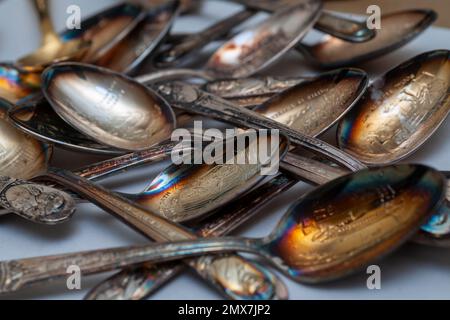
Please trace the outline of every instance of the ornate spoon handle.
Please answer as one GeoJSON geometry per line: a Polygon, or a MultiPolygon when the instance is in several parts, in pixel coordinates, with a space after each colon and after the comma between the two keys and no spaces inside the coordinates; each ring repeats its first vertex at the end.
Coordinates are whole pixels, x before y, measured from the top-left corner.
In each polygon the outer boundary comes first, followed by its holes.
{"type": "MultiPolygon", "coordinates": [[[[98,250],[51,256],[7,261],[0,262],[0,293],[5,293],[15,291],[27,285],[39,282],[49,281],[66,276],[68,267],[74,265],[78,266],[83,274],[90,274],[115,269],[149,261],[156,263],[203,255],[208,252],[213,253],[243,251],[258,253],[260,242],[230,238],[222,241],[202,239],[198,240],[188,240],[174,244],[152,244],[141,247],[98,250]]],[[[240,272],[233,270],[233,274],[240,276],[240,272]]],[[[229,267],[236,268],[231,261],[229,267]]],[[[207,259],[206,256],[200,259],[207,259]]]]}
{"type": "Polygon", "coordinates": [[[361,162],[340,150],[318,139],[306,136],[288,127],[245,108],[240,108],[225,100],[214,95],[205,92],[190,84],[179,82],[174,82],[155,85],[155,87],[172,106],[190,112],[201,114],[205,116],[215,118],[224,121],[229,122],[241,127],[245,127],[257,129],[278,129],[282,133],[288,136],[293,144],[299,145],[308,149],[313,152],[326,157],[344,166],[353,171],[357,171],[366,168],[361,162]]]}
{"type": "MultiPolygon", "coordinates": [[[[84,198],[96,204],[106,211],[115,215],[142,234],[159,242],[193,239],[197,238],[192,232],[144,209],[124,198],[105,189],[67,171],[58,169],[49,169],[46,176],[57,182],[78,193],[84,198]]],[[[260,298],[273,299],[286,297],[286,289],[279,279],[260,266],[256,265],[237,255],[231,255],[223,257],[212,257],[208,259],[215,262],[205,266],[204,257],[199,260],[191,260],[187,262],[200,276],[210,282],[230,298],[250,299],[260,298]]]]}
{"type": "MultiPolygon", "coordinates": [[[[171,262],[171,263],[160,264],[156,265],[148,263],[132,268],[128,268],[121,271],[102,282],[94,288],[86,295],[85,299],[90,300],[109,300],[113,299],[122,300],[138,300],[146,298],[153,293],[160,287],[185,269],[185,265],[178,263],[171,262]]],[[[289,189],[299,181],[287,175],[280,175],[249,193],[243,197],[236,201],[227,205],[219,212],[202,221],[201,227],[196,230],[196,234],[203,237],[218,236],[222,236],[228,234],[260,212],[260,209],[278,195],[289,189]]],[[[203,268],[207,268],[206,264],[203,268]]]]}
{"type": "Polygon", "coordinates": [[[69,219],[75,211],[75,202],[67,193],[44,185],[39,185],[31,182],[15,179],[8,177],[0,176],[0,205],[9,212],[12,212],[28,220],[39,223],[46,224],[55,224],[63,222],[69,219]]]}

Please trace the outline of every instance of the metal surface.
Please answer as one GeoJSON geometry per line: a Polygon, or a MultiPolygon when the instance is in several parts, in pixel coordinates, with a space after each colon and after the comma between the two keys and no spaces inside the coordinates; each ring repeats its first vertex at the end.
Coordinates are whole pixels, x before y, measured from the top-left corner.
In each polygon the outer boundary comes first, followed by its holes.
{"type": "Polygon", "coordinates": [[[40,74],[33,72],[19,69],[13,65],[9,64],[0,64],[0,97],[14,103],[30,94],[39,90],[40,86],[40,74]]]}
{"type": "Polygon", "coordinates": [[[147,149],[169,137],[175,127],[175,117],[169,105],[155,93],[145,87],[122,75],[103,68],[80,64],[59,64],[46,69],[43,75],[43,92],[55,111],[66,121],[80,131],[98,142],[118,149],[129,150],[140,150],[147,149]]]}
{"type": "Polygon", "coordinates": [[[132,74],[136,72],[138,67],[147,59],[166,37],[169,32],[172,25],[179,12],[178,1],[170,1],[163,6],[157,7],[148,11],[146,17],[134,28],[132,32],[125,37],[108,51],[95,61],[95,64],[116,71],[128,74],[132,74]]]}
{"type": "Polygon", "coordinates": [[[450,52],[446,50],[435,50],[415,57],[401,64],[373,83],[369,90],[364,97],[342,120],[338,129],[338,145],[344,150],[365,163],[372,165],[378,165],[396,162],[409,155],[424,143],[444,121],[450,111],[450,97],[449,93],[450,77],[450,52]]]}
{"type": "Polygon", "coordinates": [[[381,19],[382,23],[382,28],[378,30],[375,38],[363,43],[351,43],[332,37],[327,37],[324,41],[311,46],[299,45],[298,48],[304,55],[308,61],[320,67],[327,68],[333,68],[345,66],[354,66],[365,61],[379,57],[397,49],[411,41],[428,28],[436,19],[437,13],[431,10],[426,10],[414,9],[383,15],[381,19]]]}
{"type": "Polygon", "coordinates": [[[248,29],[238,34],[228,41],[215,52],[206,64],[205,69],[220,78],[237,78],[250,76],[272,64],[293,47],[302,39],[314,24],[320,15],[321,6],[320,2],[311,0],[295,6],[281,10],[275,13],[261,23],[248,29]]]}
{"type": "MultiPolygon", "coordinates": [[[[285,273],[297,281],[310,282],[326,281],[347,275],[360,269],[375,259],[391,251],[410,238],[432,211],[441,205],[445,196],[445,180],[442,175],[430,168],[419,165],[399,165],[376,169],[367,169],[335,180],[304,196],[292,206],[281,220],[271,236],[261,239],[228,238],[200,239],[193,241],[155,245],[132,249],[122,248],[70,254],[51,257],[1,262],[0,292],[11,292],[33,282],[48,280],[66,275],[66,266],[73,264],[79,265],[85,274],[143,262],[160,262],[198,255],[228,251],[246,251],[263,256],[285,273]],[[20,272],[24,275],[21,277],[13,277],[20,272]]],[[[161,228],[171,224],[155,217],[151,226],[161,228]]],[[[99,189],[97,195],[107,195],[99,189]]],[[[201,258],[206,265],[210,262],[205,258],[201,258]]]]}
{"type": "Polygon", "coordinates": [[[42,42],[41,47],[31,54],[21,58],[17,62],[17,64],[31,71],[40,71],[47,66],[53,63],[70,60],[74,60],[76,61],[82,59],[86,54],[91,45],[91,41],[86,41],[82,39],[76,39],[66,42],[62,42],[59,37],[55,32],[52,23],[48,14],[47,0],[32,0],[39,15],[40,26],[42,33],[42,42]]]}

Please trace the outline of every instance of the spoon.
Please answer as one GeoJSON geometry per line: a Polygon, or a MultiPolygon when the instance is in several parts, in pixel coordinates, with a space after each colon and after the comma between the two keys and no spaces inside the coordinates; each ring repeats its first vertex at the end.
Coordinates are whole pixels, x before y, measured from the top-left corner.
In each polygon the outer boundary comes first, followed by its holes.
{"type": "Polygon", "coordinates": [[[450,97],[449,93],[450,77],[450,52],[446,50],[433,50],[419,55],[403,63],[387,73],[372,84],[368,92],[358,103],[340,122],[337,134],[339,147],[365,163],[371,165],[389,164],[400,160],[412,153],[426,141],[445,120],[450,110],[450,97]]]}
{"type": "Polygon", "coordinates": [[[382,28],[377,31],[377,36],[371,40],[363,43],[349,43],[333,37],[327,37],[323,42],[310,46],[302,44],[297,47],[307,60],[311,63],[323,68],[333,68],[345,66],[354,66],[368,60],[372,60],[395,50],[403,46],[411,41],[424,31],[437,19],[437,13],[431,10],[417,9],[412,9],[389,14],[383,15],[381,19],[382,23],[382,28]]]}
{"type": "Polygon", "coordinates": [[[33,72],[22,70],[12,65],[8,64],[0,64],[0,97],[8,100],[13,103],[17,102],[18,100],[23,98],[36,91],[40,88],[40,74],[33,72]]]}
{"type": "MultiPolygon", "coordinates": [[[[369,29],[367,26],[366,21],[361,21],[361,22],[346,18],[327,11],[322,11],[320,18],[318,20],[314,26],[315,29],[341,39],[348,42],[365,42],[377,36],[375,30],[369,29]]],[[[261,10],[269,12],[274,12],[281,7],[289,7],[305,1],[295,0],[260,0],[256,1],[250,0],[231,0],[234,2],[244,5],[248,8],[252,8],[257,10],[261,10]]]]}
{"type": "Polygon", "coordinates": [[[168,35],[170,29],[179,13],[179,2],[175,1],[170,1],[165,4],[148,11],[146,17],[135,27],[133,31],[114,46],[109,52],[92,63],[118,72],[129,74],[136,73],[139,66],[146,60],[168,35]]]}
{"type": "MultiPolygon", "coordinates": [[[[230,30],[256,14],[258,10],[264,10],[272,13],[277,11],[281,8],[286,8],[303,3],[304,1],[295,1],[289,0],[281,1],[275,1],[255,1],[251,2],[243,1],[234,1],[248,6],[248,8],[216,23],[198,33],[186,35],[162,50],[156,59],[158,66],[167,67],[174,66],[203,47],[211,42],[229,34],[230,30]]],[[[322,15],[314,27],[323,31],[334,35],[348,41],[353,41],[357,42],[369,40],[375,36],[375,32],[369,29],[362,23],[340,17],[323,11],[322,15]]]]}
{"type": "MultiPolygon", "coordinates": [[[[219,260],[223,261],[211,267],[205,267],[199,262],[193,261],[188,263],[206,280],[213,283],[225,296],[235,298],[283,298],[286,294],[284,287],[277,278],[261,267],[251,264],[241,257],[231,256],[229,260],[223,257],[219,260]],[[216,271],[215,267],[219,267],[221,263],[236,266],[236,270],[225,268],[216,271]],[[237,270],[246,270],[242,273],[234,274],[237,270]]],[[[94,195],[90,192],[98,193],[100,187],[88,182],[81,178],[63,170],[48,168],[46,162],[34,168],[34,172],[28,172],[29,176],[41,177],[45,180],[50,177],[54,178],[59,175],[58,182],[72,190],[76,191],[94,203],[100,202],[104,204],[106,209],[120,216],[136,229],[148,237],[153,236],[158,239],[179,239],[179,237],[192,237],[182,229],[170,230],[160,230],[152,224],[148,224],[147,213],[140,205],[131,202],[122,196],[113,194],[103,189],[108,195],[113,196],[107,202],[102,202],[103,197],[94,195]],[[72,186],[70,180],[63,178],[67,175],[80,180],[72,186]]],[[[44,145],[35,145],[24,149],[25,144],[21,143],[17,149],[13,143],[19,141],[18,135],[25,137],[23,133],[15,130],[16,137],[6,140],[13,145],[9,148],[12,159],[16,162],[8,162],[9,166],[2,166],[2,174],[9,173],[13,176],[23,174],[24,170],[29,170],[29,164],[22,159],[35,151],[43,152],[44,145]]],[[[178,186],[177,181],[168,179],[166,184],[159,179],[175,177],[173,167],[171,167],[171,177],[160,175],[157,182],[157,186],[163,188],[168,186],[167,193],[174,192],[169,186],[178,186]]],[[[219,194],[224,199],[240,192],[239,186],[234,190],[223,188],[219,194]]],[[[154,187],[152,192],[146,193],[144,199],[146,204],[152,204],[151,196],[159,197],[160,193],[154,187]]],[[[192,169],[184,172],[194,172],[197,176],[199,183],[208,181],[205,174],[201,176],[201,168],[196,171],[192,169]]],[[[94,166],[90,172],[93,178],[104,167],[94,166]]],[[[221,205],[221,199],[217,199],[211,205],[221,205]]],[[[178,176],[185,182],[194,182],[185,180],[184,176],[178,176]]],[[[178,190],[180,195],[186,195],[182,190],[178,190]]],[[[6,127],[1,121],[0,128],[6,127]]],[[[115,170],[108,167],[111,174],[115,170]]],[[[82,171],[83,175],[88,175],[87,171],[82,171]]],[[[247,185],[252,186],[249,182],[244,181],[247,185]]],[[[138,198],[134,195],[133,199],[138,198]]]]}
{"type": "Polygon", "coordinates": [[[72,65],[59,65],[58,68],[47,68],[42,75],[43,93],[58,115],[78,130],[100,143],[122,150],[141,150],[146,149],[162,141],[170,136],[175,126],[175,116],[171,108],[159,95],[121,74],[111,72],[106,69],[93,67],[86,67],[74,76],[72,65]],[[108,74],[107,78],[102,74],[108,74]]]}
{"type": "Polygon", "coordinates": [[[75,39],[67,42],[62,42],[54,30],[48,14],[47,1],[45,0],[32,0],[39,15],[40,27],[43,35],[42,46],[33,53],[21,58],[17,62],[17,64],[22,67],[26,67],[30,71],[41,71],[47,66],[53,63],[70,60],[80,60],[87,52],[91,44],[90,42],[79,39],[75,39]]]}
{"type": "MultiPolygon", "coordinates": [[[[362,164],[335,148],[321,141],[303,135],[285,126],[251,111],[237,107],[227,101],[206,93],[191,85],[177,82],[177,83],[164,84],[158,85],[158,90],[171,105],[183,110],[208,116],[227,122],[231,122],[240,127],[247,127],[255,129],[277,129],[284,135],[288,136],[293,143],[304,146],[310,150],[321,154],[353,170],[364,168],[362,164]]],[[[100,88],[126,87],[127,97],[135,97],[143,93],[143,99],[152,100],[156,95],[149,89],[145,91],[141,85],[130,79],[106,69],[75,63],[65,63],[50,67],[43,73],[44,85],[43,91],[53,108],[64,118],[66,111],[77,110],[89,111],[95,113],[97,108],[92,108],[93,101],[93,96],[85,94],[93,87],[97,88],[101,93],[100,88]],[[74,91],[74,87],[80,89],[74,91]]],[[[75,124],[77,120],[74,113],[68,115],[65,120],[84,133],[91,133],[92,128],[87,128],[86,132],[81,128],[85,125],[75,124]]],[[[171,110],[166,103],[164,109],[171,110]]],[[[110,91],[107,95],[112,95],[116,92],[110,91]]],[[[97,99],[105,100],[99,94],[97,99]]]]}
{"type": "Polygon", "coordinates": [[[75,211],[75,201],[66,193],[60,190],[43,185],[36,184],[31,182],[4,176],[0,176],[0,205],[9,211],[27,220],[37,223],[51,225],[62,223],[70,219],[75,211]]]}
{"type": "MultiPolygon", "coordinates": [[[[230,238],[207,238],[181,242],[157,244],[140,247],[99,250],[54,256],[5,261],[0,264],[2,272],[0,291],[4,293],[14,291],[31,283],[67,276],[66,266],[76,264],[87,274],[144,262],[161,262],[205,254],[232,251],[244,251],[262,256],[287,275],[297,281],[315,283],[334,279],[353,273],[378,258],[390,252],[410,238],[429,214],[442,204],[445,194],[445,179],[441,174],[427,167],[419,165],[398,165],[394,166],[359,171],[332,181],[307,194],[292,205],[270,236],[260,239],[230,238]],[[19,271],[28,276],[11,277],[19,271]]],[[[168,226],[173,224],[155,217],[155,223],[168,226]]]]}
{"type": "MultiPolygon", "coordinates": [[[[196,11],[201,8],[202,2],[203,1],[191,0],[179,0],[180,6],[180,13],[184,14],[191,13],[196,11]]],[[[160,7],[169,3],[172,0],[139,0],[138,2],[142,5],[147,9],[152,9],[156,7],[160,7]]]]}
{"type": "MultiPolygon", "coordinates": [[[[237,34],[233,38],[226,42],[214,53],[206,64],[203,73],[212,78],[241,78],[248,77],[256,73],[269,66],[278,60],[292,48],[305,36],[316,20],[320,13],[321,6],[320,2],[307,0],[309,3],[287,8],[280,10],[261,22],[237,34]]],[[[168,71],[170,76],[173,72],[177,73],[177,69],[168,71]]],[[[166,69],[161,72],[167,72],[166,69]]]]}
{"type": "Polygon", "coordinates": [[[127,3],[122,3],[109,8],[93,15],[82,21],[82,28],[78,29],[65,30],[61,35],[61,39],[65,42],[76,40],[82,40],[91,42],[91,46],[81,61],[93,63],[109,53],[113,48],[130,34],[146,16],[146,12],[139,6],[127,3]]]}

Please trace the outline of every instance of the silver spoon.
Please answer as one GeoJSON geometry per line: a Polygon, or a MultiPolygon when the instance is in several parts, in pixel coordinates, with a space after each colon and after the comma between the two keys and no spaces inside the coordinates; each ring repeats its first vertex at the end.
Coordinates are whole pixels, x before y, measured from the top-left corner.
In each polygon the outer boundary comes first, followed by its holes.
{"type": "MultiPolygon", "coordinates": [[[[0,291],[4,293],[15,291],[32,283],[66,276],[66,266],[74,264],[79,265],[85,275],[144,262],[161,262],[199,255],[231,251],[244,251],[262,256],[287,275],[297,281],[313,283],[335,279],[353,273],[383,255],[387,254],[410,238],[429,214],[442,204],[445,194],[445,179],[441,174],[427,167],[418,165],[397,165],[383,168],[364,170],[336,179],[306,195],[294,203],[269,237],[258,239],[232,238],[213,238],[162,244],[157,244],[134,248],[123,248],[91,251],[55,256],[6,261],[0,263],[2,272],[0,291]],[[22,277],[11,277],[17,270],[26,270],[22,277]]],[[[170,222],[152,216],[153,223],[174,227],[170,222]]]]}
{"type": "Polygon", "coordinates": [[[389,164],[400,160],[412,153],[426,141],[444,121],[450,111],[450,50],[435,50],[418,55],[403,63],[390,71],[373,83],[367,93],[357,104],[342,120],[339,125],[337,134],[339,147],[360,160],[370,165],[376,165],[389,164]]]}
{"type": "Polygon", "coordinates": [[[93,15],[82,21],[82,28],[78,29],[67,30],[60,34],[61,38],[64,42],[81,39],[91,42],[91,46],[82,61],[93,63],[109,53],[114,47],[130,34],[145,17],[147,13],[139,6],[128,3],[121,3],[93,15]]]}
{"type": "Polygon", "coordinates": [[[391,52],[403,46],[411,41],[427,29],[437,19],[437,13],[431,10],[419,9],[412,9],[384,15],[382,17],[382,28],[377,31],[377,36],[371,40],[363,43],[349,43],[333,37],[326,37],[323,42],[313,45],[307,45],[301,44],[297,47],[307,60],[319,67],[326,68],[335,68],[345,66],[354,66],[368,60],[374,59],[391,52]]]}
{"type": "Polygon", "coordinates": [[[164,40],[167,36],[175,20],[178,16],[180,11],[179,2],[175,1],[170,1],[148,11],[145,19],[136,26],[131,33],[125,37],[100,58],[92,62],[97,65],[116,71],[128,74],[133,74],[137,72],[138,67],[148,59],[164,40]]]}
{"type": "MultiPolygon", "coordinates": [[[[42,162],[33,167],[33,171],[28,170],[29,164],[24,159],[35,152],[46,153],[42,144],[29,146],[22,142],[18,147],[13,143],[22,141],[17,137],[7,140],[11,145],[8,150],[11,157],[15,161],[8,161],[8,166],[2,166],[2,174],[11,173],[13,177],[24,173],[27,168],[29,177],[34,176],[44,179],[53,178],[59,175],[58,182],[64,186],[79,193],[87,199],[95,203],[103,203],[105,209],[118,215],[129,224],[147,237],[154,236],[157,240],[168,239],[176,239],[193,236],[181,228],[169,230],[170,229],[159,230],[158,227],[148,222],[148,211],[120,195],[112,193],[64,170],[47,168],[47,162],[42,162]],[[97,192],[101,189],[113,197],[104,203],[101,197],[96,197],[90,192],[97,192]],[[64,176],[81,179],[73,185],[64,176]]],[[[230,256],[231,261],[222,256],[217,265],[230,263],[238,268],[231,270],[224,268],[217,270],[213,267],[205,267],[195,260],[188,263],[207,281],[211,282],[226,296],[236,298],[285,298],[286,290],[279,280],[267,271],[258,266],[252,265],[243,258],[235,256],[230,256]],[[238,270],[246,270],[242,273],[236,274],[232,273],[238,270]]],[[[233,194],[233,190],[222,189],[225,198],[233,194]]],[[[91,171],[91,177],[97,173],[95,168],[102,170],[95,166],[91,171]]],[[[24,133],[14,130],[15,134],[25,137],[24,133]]],[[[214,205],[221,205],[218,198],[214,205]]],[[[149,203],[149,197],[147,193],[145,199],[149,203]]],[[[168,184],[177,182],[171,179],[168,184]]],[[[158,186],[164,186],[158,180],[158,186]]]]}
{"type": "MultiPolygon", "coordinates": [[[[292,6],[301,4],[303,1],[296,1],[288,0],[278,1],[264,0],[262,1],[234,1],[248,6],[248,8],[235,14],[214,24],[200,32],[193,34],[183,36],[182,38],[178,37],[176,42],[171,42],[168,46],[160,52],[155,60],[158,66],[168,67],[179,63],[184,59],[211,42],[229,34],[230,30],[256,14],[258,9],[273,13],[283,8],[287,8],[292,6]]],[[[369,40],[375,36],[375,31],[367,29],[366,24],[343,18],[323,11],[321,15],[314,27],[324,32],[331,34],[348,41],[360,42],[369,40]]]]}
{"type": "Polygon", "coordinates": [[[258,72],[272,64],[278,60],[304,37],[317,19],[320,13],[320,3],[314,1],[304,5],[299,5],[278,11],[263,21],[239,33],[225,43],[214,53],[206,64],[204,70],[211,78],[241,78],[250,76],[258,72]]]}
{"type": "Polygon", "coordinates": [[[4,64],[0,64],[0,98],[5,99],[14,103],[19,100],[23,98],[40,89],[40,73],[30,71],[22,70],[11,64],[4,64]]]}
{"type": "MultiPolygon", "coordinates": [[[[362,164],[333,147],[321,141],[303,135],[285,126],[252,111],[237,107],[224,100],[204,92],[192,85],[181,83],[159,84],[159,91],[171,105],[183,110],[217,118],[224,121],[231,122],[240,127],[249,127],[257,129],[276,129],[290,138],[293,143],[303,146],[311,150],[326,156],[353,170],[364,168],[362,164]]],[[[85,125],[77,123],[77,110],[84,112],[92,110],[92,97],[89,93],[88,88],[92,88],[94,83],[96,88],[109,88],[114,84],[115,91],[106,94],[111,95],[121,87],[126,88],[128,95],[136,98],[136,94],[143,94],[140,98],[148,100],[141,85],[130,79],[109,70],[87,65],[72,63],[66,63],[49,67],[43,75],[45,85],[43,89],[47,98],[59,115],[79,129],[83,132],[85,125]],[[134,91],[133,84],[137,84],[134,91]],[[80,90],[73,90],[74,86],[80,90]],[[76,111],[71,113],[71,109],[76,111]]],[[[107,110],[110,106],[100,107],[91,112],[101,114],[101,109],[107,110]]],[[[150,98],[154,99],[155,94],[148,90],[147,92],[150,98]]],[[[102,95],[97,95],[97,101],[104,101],[102,95]]],[[[87,133],[91,133],[93,128],[87,128],[87,133]]],[[[105,120],[105,125],[111,122],[105,120]]]]}
{"type": "Polygon", "coordinates": [[[32,2],[39,16],[40,27],[42,34],[42,46],[32,53],[25,56],[19,59],[16,64],[30,71],[41,71],[47,66],[53,63],[70,60],[74,60],[78,61],[84,57],[91,45],[90,41],[80,39],[76,39],[66,42],[62,42],[59,37],[55,32],[51,21],[48,12],[47,0],[33,0],[32,2]]]}

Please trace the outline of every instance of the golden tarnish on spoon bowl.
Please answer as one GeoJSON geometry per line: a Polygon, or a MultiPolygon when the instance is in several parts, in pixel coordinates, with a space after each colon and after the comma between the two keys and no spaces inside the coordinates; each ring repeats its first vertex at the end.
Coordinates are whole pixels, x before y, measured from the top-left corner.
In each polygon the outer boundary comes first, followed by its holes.
{"type": "Polygon", "coordinates": [[[59,116],[82,133],[103,144],[120,149],[133,151],[146,149],[170,137],[172,131],[175,127],[175,116],[170,106],[155,93],[125,76],[110,70],[89,65],[74,63],[66,63],[52,66],[45,70],[42,76],[43,82],[43,93],[59,116]]]}
{"type": "Polygon", "coordinates": [[[449,93],[450,77],[450,55],[448,50],[436,50],[419,55],[395,68],[374,83],[360,101],[342,120],[338,129],[338,143],[340,148],[367,164],[374,165],[393,163],[407,156],[418,148],[430,137],[446,118],[450,110],[450,97],[449,93]]]}

